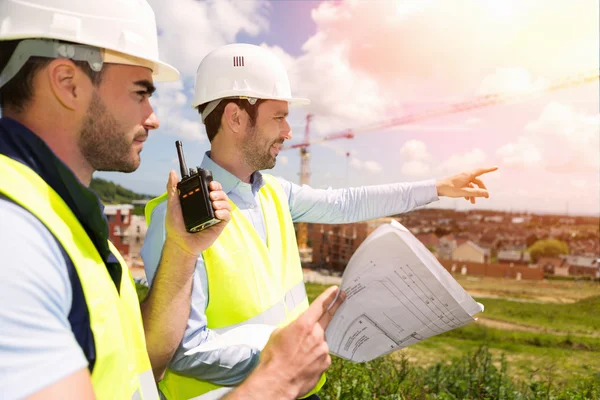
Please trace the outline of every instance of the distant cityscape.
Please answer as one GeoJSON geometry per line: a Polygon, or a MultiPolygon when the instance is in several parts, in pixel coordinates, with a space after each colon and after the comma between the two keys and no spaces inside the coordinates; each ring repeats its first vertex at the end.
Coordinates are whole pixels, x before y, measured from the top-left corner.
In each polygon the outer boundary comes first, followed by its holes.
{"type": "MultiPolygon", "coordinates": [[[[338,225],[308,224],[308,238],[305,249],[301,250],[301,259],[304,267],[338,274],[343,271],[353,253],[369,234],[380,225],[395,219],[412,232],[439,260],[446,269],[453,273],[468,275],[482,275],[520,279],[542,279],[547,275],[587,277],[600,279],[600,217],[511,213],[488,210],[458,211],[446,209],[423,208],[401,215],[364,222],[338,225]],[[568,253],[550,257],[541,257],[534,262],[528,250],[535,242],[553,238],[568,245],[568,253]]],[[[135,278],[144,279],[143,263],[140,253],[147,229],[143,215],[134,215],[134,210],[143,206],[147,200],[137,199],[128,204],[107,205],[105,209],[109,224],[110,239],[127,260],[135,278]]]]}
{"type": "MultiPolygon", "coordinates": [[[[600,218],[512,213],[487,210],[461,211],[442,209],[425,208],[393,217],[413,233],[440,261],[449,270],[455,273],[485,275],[524,279],[543,279],[544,275],[585,276],[600,278],[600,266],[598,262],[600,255],[600,218]],[[568,254],[541,258],[533,262],[527,249],[539,240],[556,239],[566,244],[569,250],[568,254]]],[[[309,240],[307,244],[311,251],[303,255],[304,261],[312,266],[338,271],[343,270],[353,253],[367,236],[382,223],[389,222],[390,218],[346,225],[309,224],[309,240]]]]}

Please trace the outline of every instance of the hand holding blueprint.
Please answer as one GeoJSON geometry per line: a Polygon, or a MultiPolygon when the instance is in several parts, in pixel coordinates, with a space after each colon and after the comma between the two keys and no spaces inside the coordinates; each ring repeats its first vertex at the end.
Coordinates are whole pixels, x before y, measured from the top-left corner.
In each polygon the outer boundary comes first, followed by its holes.
{"type": "Polygon", "coordinates": [[[365,362],[408,346],[435,335],[460,327],[474,320],[473,315],[484,310],[483,306],[473,300],[444,268],[427,248],[399,223],[393,222],[376,229],[360,246],[350,260],[343,276],[341,287],[348,296],[327,328],[326,334],[331,353],[356,362],[365,362]]]}

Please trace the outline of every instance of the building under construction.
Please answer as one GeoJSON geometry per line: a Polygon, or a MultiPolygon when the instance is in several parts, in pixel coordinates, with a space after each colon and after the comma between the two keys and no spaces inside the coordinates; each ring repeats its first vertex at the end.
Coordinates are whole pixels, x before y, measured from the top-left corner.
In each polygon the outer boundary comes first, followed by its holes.
{"type": "Polygon", "coordinates": [[[312,247],[312,266],[325,268],[337,271],[343,271],[356,250],[369,234],[382,224],[388,223],[394,218],[383,218],[369,221],[347,224],[308,224],[308,247],[312,247]]]}

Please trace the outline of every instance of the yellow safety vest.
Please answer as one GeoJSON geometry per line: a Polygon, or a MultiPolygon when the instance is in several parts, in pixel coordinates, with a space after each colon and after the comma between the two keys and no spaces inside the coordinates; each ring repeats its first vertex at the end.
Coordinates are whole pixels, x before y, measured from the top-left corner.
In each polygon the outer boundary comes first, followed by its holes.
{"type": "MultiPolygon", "coordinates": [[[[209,302],[206,311],[208,328],[221,334],[240,325],[257,323],[278,326],[284,326],[295,319],[308,308],[308,304],[294,228],[286,196],[280,184],[271,175],[263,175],[265,184],[258,192],[266,226],[267,245],[260,237],[252,225],[232,202],[232,219],[212,246],[202,253],[206,269],[208,281],[209,302]]],[[[212,383],[181,375],[168,369],[159,387],[168,400],[212,399],[221,397],[226,389],[212,383]]],[[[153,208],[166,199],[166,193],[149,202],[144,211],[149,225],[153,208]]],[[[316,392],[326,383],[324,374],[315,389],[306,396],[316,392]]]]}
{"type": "Polygon", "coordinates": [[[0,154],[0,193],[26,209],[39,219],[58,240],[69,256],[74,265],[81,283],[89,313],[90,323],[96,350],[96,359],[91,376],[92,384],[96,398],[100,400],[134,399],[139,400],[155,400],[159,398],[146,348],[144,333],[139,304],[134,284],[126,264],[114,246],[109,242],[111,250],[121,264],[122,272],[119,293],[100,255],[84,229],[71,210],[63,200],[43,179],[27,166],[0,154]]]}

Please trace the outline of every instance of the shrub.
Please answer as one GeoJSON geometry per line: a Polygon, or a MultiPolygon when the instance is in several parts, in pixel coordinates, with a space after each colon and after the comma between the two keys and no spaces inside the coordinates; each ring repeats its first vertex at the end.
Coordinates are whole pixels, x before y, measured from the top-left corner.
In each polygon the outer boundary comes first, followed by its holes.
{"type": "Polygon", "coordinates": [[[573,399],[600,399],[600,374],[595,374],[580,380],[576,387],[566,388],[557,387],[554,383],[554,371],[550,369],[533,373],[527,382],[516,382],[508,375],[509,365],[504,356],[495,361],[485,344],[471,354],[446,362],[440,362],[427,368],[412,366],[404,356],[398,360],[390,356],[383,357],[364,364],[357,364],[335,357],[329,370],[327,383],[319,394],[323,400],[364,400],[381,399],[398,400],[402,399],[421,400],[437,399],[441,400],[458,399],[514,400],[529,399],[535,400],[548,399],[562,400],[573,399]]]}

